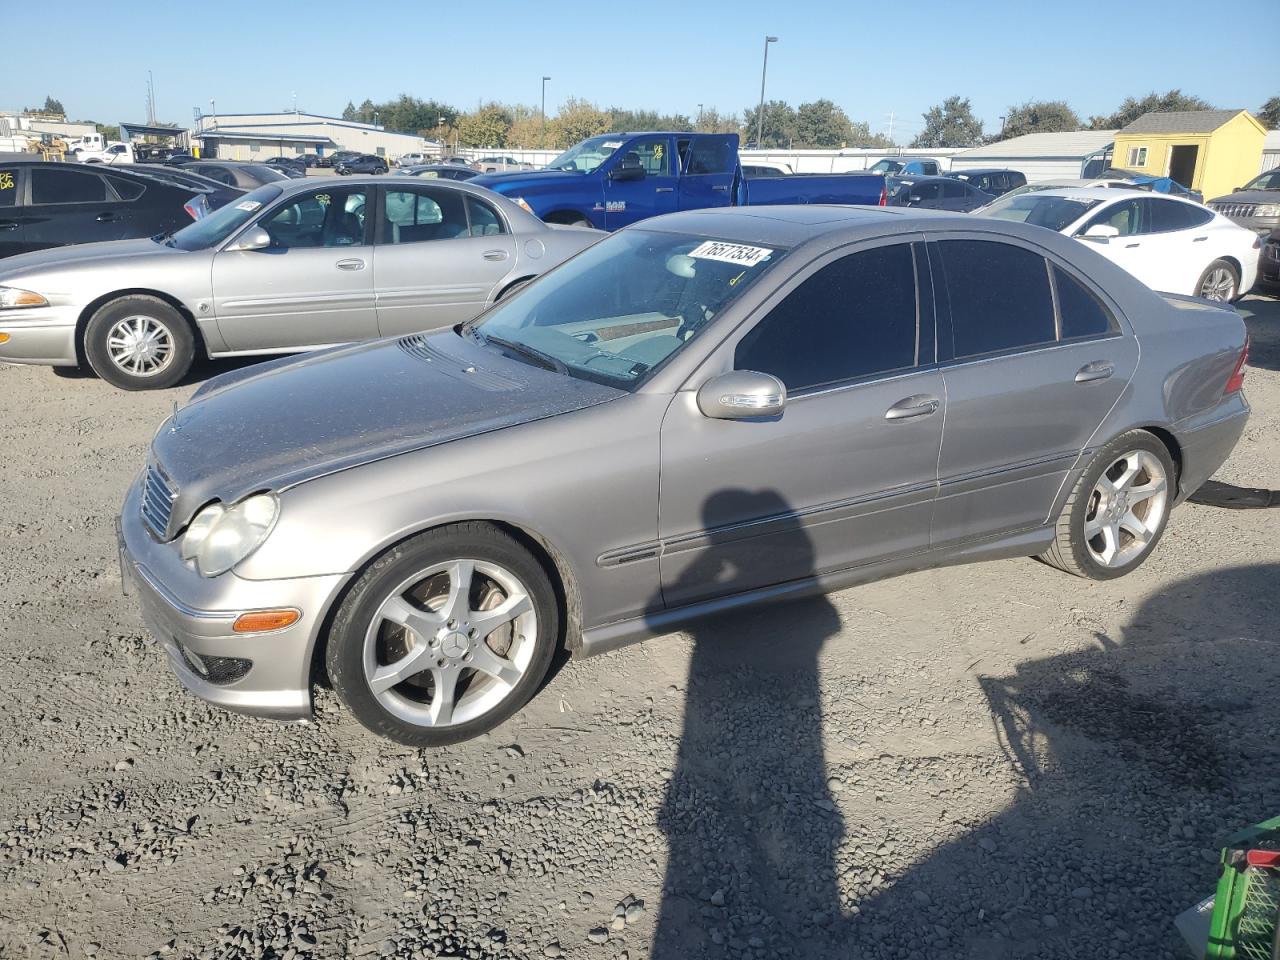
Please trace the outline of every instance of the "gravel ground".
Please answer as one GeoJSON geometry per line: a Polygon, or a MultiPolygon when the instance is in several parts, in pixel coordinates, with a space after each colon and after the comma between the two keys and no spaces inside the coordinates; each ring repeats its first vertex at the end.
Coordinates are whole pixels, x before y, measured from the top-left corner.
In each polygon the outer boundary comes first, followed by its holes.
{"type": "MultiPolygon", "coordinates": [[[[194,385],[156,394],[122,394],[93,379],[0,365],[0,572],[0,756],[0,957],[365,957],[575,958],[1178,957],[1172,917],[1214,889],[1216,852],[1225,834],[1278,812],[1280,511],[1181,506],[1154,558],[1128,579],[1088,584],[1026,559],[931,571],[731,618],[560,670],[531,706],[490,736],[454,748],[419,753],[369,737],[321,690],[319,723],[279,726],[212,710],[180,690],[119,587],[111,520],[156,424],[194,385]]],[[[1246,384],[1255,416],[1220,480],[1280,488],[1280,301],[1246,301],[1256,349],[1246,384]]]]}

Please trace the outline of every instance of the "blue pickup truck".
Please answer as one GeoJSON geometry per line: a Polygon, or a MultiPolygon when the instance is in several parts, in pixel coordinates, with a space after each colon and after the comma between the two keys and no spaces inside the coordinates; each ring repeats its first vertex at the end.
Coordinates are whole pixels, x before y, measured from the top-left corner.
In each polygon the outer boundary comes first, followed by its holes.
{"type": "Polygon", "coordinates": [[[586,139],[554,159],[542,170],[481,175],[468,182],[501,193],[549,223],[584,225],[612,231],[646,218],[671,212],[712,207],[775,204],[841,204],[882,205],[886,202],[885,177],[877,174],[799,175],[747,179],[741,174],[737,134],[699,134],[674,132],[612,133],[586,139]]]}

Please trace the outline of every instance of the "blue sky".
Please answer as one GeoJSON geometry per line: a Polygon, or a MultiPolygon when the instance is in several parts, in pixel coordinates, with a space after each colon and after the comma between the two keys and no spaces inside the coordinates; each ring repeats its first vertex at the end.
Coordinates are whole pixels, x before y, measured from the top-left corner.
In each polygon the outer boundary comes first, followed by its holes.
{"type": "Polygon", "coordinates": [[[331,4],[277,0],[102,5],[99,0],[66,0],[53,6],[11,4],[5,33],[28,41],[6,45],[0,61],[0,111],[40,105],[48,93],[62,100],[71,116],[109,123],[145,120],[146,69],[154,71],[158,119],[186,124],[215,97],[219,113],[270,111],[290,106],[336,115],[349,100],[384,100],[405,92],[471,109],[482,99],[537,104],[541,77],[548,74],[548,112],[570,95],[609,105],[696,114],[699,103],[735,114],[758,100],[764,34],[780,37],[770,50],[767,96],[794,104],[827,96],[874,130],[885,131],[892,111],[899,141],[919,131],[923,111],[952,93],[968,97],[990,132],[1010,104],[1038,98],[1066,99],[1082,116],[1113,111],[1123,97],[1176,87],[1223,107],[1257,108],[1280,88],[1273,64],[1280,0],[1163,1],[1157,4],[1076,4],[989,0],[968,4],[920,0],[907,4],[738,0],[720,3],[516,2],[331,4]]]}

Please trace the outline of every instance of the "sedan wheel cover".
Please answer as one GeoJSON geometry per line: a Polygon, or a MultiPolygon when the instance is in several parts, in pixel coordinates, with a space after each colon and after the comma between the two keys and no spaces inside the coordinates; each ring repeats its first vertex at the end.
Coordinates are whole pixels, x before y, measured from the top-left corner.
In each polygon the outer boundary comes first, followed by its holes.
{"type": "Polygon", "coordinates": [[[168,367],[174,355],[173,335],[165,325],[153,317],[145,315],[134,315],[119,320],[111,328],[107,336],[108,353],[113,365],[126,374],[143,377],[154,376],[168,367]]]}
{"type": "Polygon", "coordinates": [[[1091,494],[1083,525],[1084,537],[1091,557],[1103,567],[1120,568],[1134,563],[1146,552],[1165,517],[1168,507],[1168,478],[1162,461],[1148,450],[1132,450],[1113,461],[1099,478],[1091,494]]]}
{"type": "Polygon", "coordinates": [[[1201,287],[1200,296],[1206,299],[1223,302],[1229,302],[1235,296],[1235,279],[1230,270],[1224,267],[1217,267],[1207,275],[1201,287]]]}
{"type": "Polygon", "coordinates": [[[538,618],[528,589],[509,569],[487,561],[460,559],[434,565],[408,578],[386,596],[371,620],[364,639],[363,662],[366,683],[381,706],[406,723],[421,727],[441,728],[467,723],[493,710],[508,697],[530,667],[537,638],[538,618]]]}

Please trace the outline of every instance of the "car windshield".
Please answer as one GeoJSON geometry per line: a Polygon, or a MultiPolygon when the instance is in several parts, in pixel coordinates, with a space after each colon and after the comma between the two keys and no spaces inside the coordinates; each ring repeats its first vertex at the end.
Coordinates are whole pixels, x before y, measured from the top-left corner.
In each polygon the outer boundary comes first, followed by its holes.
{"type": "Polygon", "coordinates": [[[887,178],[887,189],[889,197],[898,197],[904,192],[909,190],[915,182],[914,180],[894,178],[887,178]]]}
{"type": "Polygon", "coordinates": [[[502,302],[466,331],[479,341],[529,363],[546,366],[575,377],[631,389],[702,330],[717,315],[784,257],[786,250],[684,235],[632,229],[610,236],[543,277],[510,300],[502,302]]]}
{"type": "Polygon", "coordinates": [[[606,135],[588,139],[567,150],[549,163],[546,168],[589,173],[600,167],[625,141],[621,138],[606,135]]]}
{"type": "Polygon", "coordinates": [[[1265,172],[1246,184],[1243,189],[1250,190],[1280,190],[1280,169],[1265,172]]]}
{"type": "Polygon", "coordinates": [[[869,171],[873,173],[892,174],[900,171],[905,167],[903,163],[886,159],[878,162],[870,167],[869,171]]]}
{"type": "Polygon", "coordinates": [[[1099,204],[1101,200],[1086,198],[1072,198],[1034,193],[1017,195],[1006,194],[975,212],[979,215],[1040,226],[1056,231],[1061,231],[1084,215],[1091,208],[1099,204]]]}
{"type": "Polygon", "coordinates": [[[247,222],[264,206],[276,199],[281,193],[280,187],[267,185],[258,188],[235,201],[219,208],[210,214],[178,231],[166,240],[169,245],[187,251],[207,249],[220,243],[247,222]]]}

